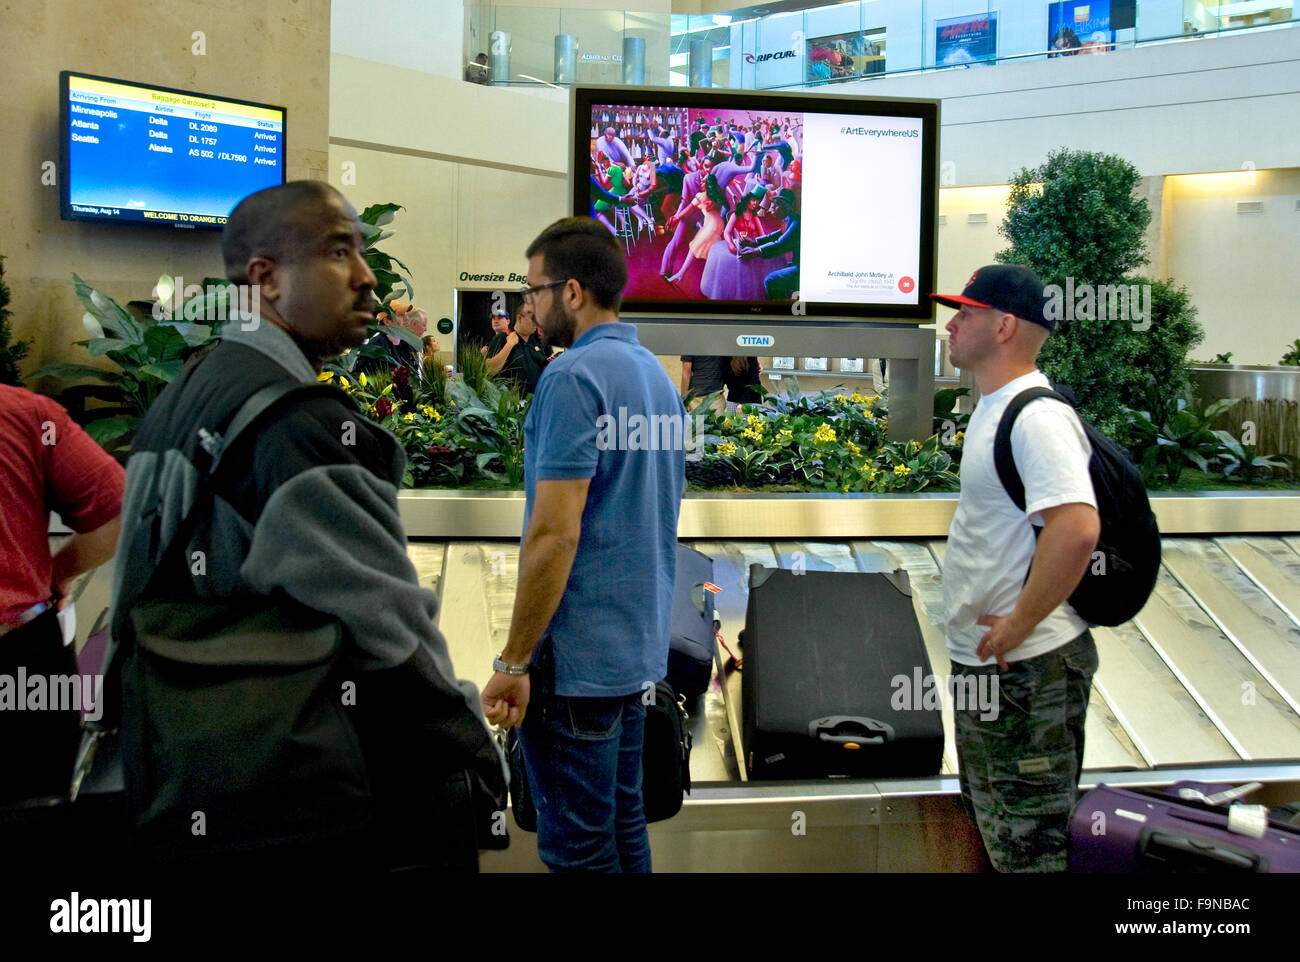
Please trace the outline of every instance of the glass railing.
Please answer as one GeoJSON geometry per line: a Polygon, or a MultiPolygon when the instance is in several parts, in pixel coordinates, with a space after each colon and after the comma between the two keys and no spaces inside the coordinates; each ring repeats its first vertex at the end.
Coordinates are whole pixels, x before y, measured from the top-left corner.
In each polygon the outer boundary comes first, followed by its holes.
{"type": "Polygon", "coordinates": [[[649,86],[667,86],[671,28],[669,13],[644,13],[619,10],[574,9],[465,4],[466,80],[494,85],[586,83],[604,85],[627,83],[649,86]]]}
{"type": "Polygon", "coordinates": [[[948,16],[954,4],[923,1],[910,5],[861,0],[769,13],[765,8],[743,8],[730,13],[702,15],[474,4],[465,4],[465,80],[494,85],[593,83],[657,86],[707,86],[754,89],[830,86],[894,74],[985,67],[1001,62],[1100,54],[1155,43],[1183,42],[1300,25],[1295,0],[1228,0],[1218,3],[1189,0],[1042,0],[1038,3],[989,0],[958,16],[948,16]]]}

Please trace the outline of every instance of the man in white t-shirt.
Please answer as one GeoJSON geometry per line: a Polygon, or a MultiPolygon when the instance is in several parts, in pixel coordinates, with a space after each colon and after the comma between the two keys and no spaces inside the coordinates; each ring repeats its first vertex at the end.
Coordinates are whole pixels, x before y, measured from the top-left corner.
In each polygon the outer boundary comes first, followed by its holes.
{"type": "Polygon", "coordinates": [[[1100,523],[1089,473],[1090,446],[1074,411],[1055,399],[1036,399],[1023,408],[1011,433],[1012,452],[1025,488],[1025,511],[1019,510],[1001,485],[994,463],[994,439],[1002,412],[1018,393],[1050,382],[1035,366],[1037,356],[1055,324],[1046,317],[1044,284],[1028,267],[995,265],[976,270],[960,296],[931,295],[937,302],[959,310],[946,326],[953,365],[973,374],[981,396],[967,429],[962,454],[960,499],[949,533],[943,572],[947,641],[953,664],[956,735],[963,800],[977,825],[994,866],[1000,871],[1065,871],[1069,816],[1075,802],[1083,754],[1085,712],[1098,657],[1088,626],[1066,602],[1087,568],[1099,536],[1100,523]],[[972,703],[986,698],[955,698],[970,689],[994,692],[993,713],[972,703]]]}

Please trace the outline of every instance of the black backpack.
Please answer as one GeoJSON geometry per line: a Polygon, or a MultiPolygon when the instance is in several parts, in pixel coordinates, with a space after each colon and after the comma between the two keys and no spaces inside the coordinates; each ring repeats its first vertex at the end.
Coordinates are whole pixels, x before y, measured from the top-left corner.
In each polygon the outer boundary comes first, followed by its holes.
{"type": "MultiPolygon", "coordinates": [[[[1160,535],[1140,473],[1126,451],[1082,418],[1079,419],[1093,451],[1088,465],[1101,523],[1099,542],[1079,585],[1067,599],[1078,615],[1091,625],[1116,626],[1136,616],[1152,593],[1159,573],[1161,553],[1160,535]]],[[[1023,511],[1026,505],[1024,486],[1014,461],[1011,443],[1011,431],[1021,410],[1031,401],[1046,397],[1057,399],[1073,407],[1072,399],[1050,388],[1034,387],[1016,394],[1001,416],[994,441],[994,460],[999,479],[1014,504],[1023,511]]]]}

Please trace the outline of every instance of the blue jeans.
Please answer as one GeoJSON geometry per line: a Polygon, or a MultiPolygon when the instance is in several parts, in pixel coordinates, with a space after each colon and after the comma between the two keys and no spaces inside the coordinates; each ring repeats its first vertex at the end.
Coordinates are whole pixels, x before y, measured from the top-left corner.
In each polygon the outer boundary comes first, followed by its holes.
{"type": "Polygon", "coordinates": [[[641,692],[606,699],[555,696],[549,649],[541,653],[532,670],[530,701],[520,735],[529,784],[537,811],[539,855],[552,872],[650,872],[651,857],[642,801],[641,784],[645,713],[641,692]]]}

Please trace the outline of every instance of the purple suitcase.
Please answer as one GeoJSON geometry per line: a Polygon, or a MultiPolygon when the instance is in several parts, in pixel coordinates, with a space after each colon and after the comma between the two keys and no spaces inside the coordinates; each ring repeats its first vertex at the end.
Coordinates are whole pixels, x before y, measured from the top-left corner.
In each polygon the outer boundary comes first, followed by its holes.
{"type": "MultiPolygon", "coordinates": [[[[1234,794],[1228,785],[1180,782],[1163,791],[1133,790],[1101,785],[1082,796],[1071,818],[1069,866],[1071,872],[1142,873],[1277,873],[1300,872],[1300,828],[1275,820],[1260,825],[1262,837],[1229,829],[1229,809],[1238,803],[1222,796],[1234,794]]],[[[1252,820],[1242,812],[1232,813],[1234,829],[1247,827],[1252,820]]]]}

